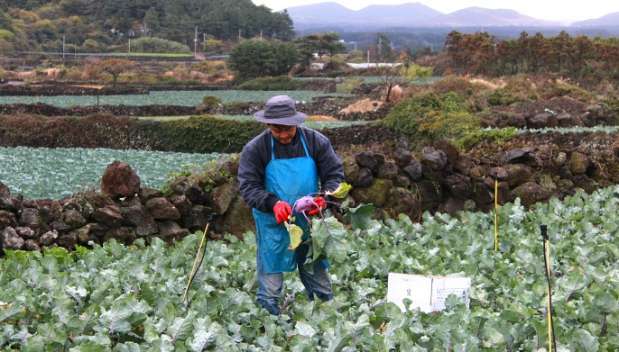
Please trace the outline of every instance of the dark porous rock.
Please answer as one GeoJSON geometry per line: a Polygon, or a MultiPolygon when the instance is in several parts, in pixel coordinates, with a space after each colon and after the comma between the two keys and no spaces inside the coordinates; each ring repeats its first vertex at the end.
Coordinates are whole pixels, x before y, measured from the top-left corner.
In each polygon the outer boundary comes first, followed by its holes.
{"type": "Polygon", "coordinates": [[[577,175],[572,178],[573,183],[577,187],[582,188],[585,192],[589,193],[593,193],[598,187],[599,189],[599,185],[597,182],[586,175],[577,175]]]}
{"type": "Polygon", "coordinates": [[[507,170],[503,167],[494,167],[489,170],[488,175],[490,178],[501,181],[505,180],[509,177],[508,176],[507,170]]]}
{"type": "Polygon", "coordinates": [[[469,198],[472,193],[472,186],[470,178],[464,175],[455,173],[457,174],[452,174],[446,177],[445,182],[449,191],[453,198],[460,199],[464,200],[469,198]]]}
{"type": "Polygon", "coordinates": [[[139,194],[139,198],[143,201],[141,202],[146,202],[151,199],[154,198],[163,197],[163,193],[160,190],[146,187],[140,189],[139,194]]]}
{"type": "Polygon", "coordinates": [[[578,152],[573,152],[570,157],[569,163],[570,171],[575,175],[581,175],[586,173],[591,164],[588,156],[582,153],[578,152]]]}
{"type": "Polygon", "coordinates": [[[51,222],[49,225],[50,228],[59,232],[65,232],[69,231],[74,228],[59,220],[58,220],[51,222]]]}
{"type": "Polygon", "coordinates": [[[234,199],[238,191],[236,185],[232,183],[225,183],[213,189],[212,196],[212,201],[215,212],[219,214],[224,214],[228,209],[231,203],[234,199]]]}
{"type": "Polygon", "coordinates": [[[503,163],[507,164],[512,163],[525,163],[536,160],[533,152],[534,148],[528,147],[523,148],[519,148],[513,149],[506,151],[502,159],[503,163]]]}
{"type": "Polygon", "coordinates": [[[146,208],[148,212],[152,215],[154,219],[159,220],[177,220],[181,218],[180,213],[169,200],[163,197],[159,197],[157,198],[153,198],[146,202],[146,208]]]}
{"type": "Polygon", "coordinates": [[[351,195],[356,202],[363,203],[371,203],[378,207],[381,207],[385,205],[388,197],[389,191],[393,187],[393,183],[391,180],[381,179],[375,179],[370,187],[362,188],[354,188],[351,195]]]}
{"type": "Polygon", "coordinates": [[[206,205],[209,201],[209,199],[208,195],[202,188],[195,184],[192,184],[187,190],[185,193],[186,196],[192,204],[206,205]]]}
{"type": "Polygon", "coordinates": [[[77,199],[82,213],[85,218],[89,218],[91,216],[94,216],[95,209],[102,208],[109,206],[113,206],[117,204],[110,197],[103,193],[97,192],[87,192],[77,199]],[[85,212],[87,212],[86,208],[93,209],[90,215],[85,212]]]}
{"type": "Polygon", "coordinates": [[[528,119],[528,127],[531,128],[537,128],[537,129],[549,127],[557,127],[557,118],[553,115],[549,113],[541,113],[533,116],[528,119]]]}
{"type": "Polygon", "coordinates": [[[23,238],[28,239],[32,239],[36,237],[36,232],[32,229],[28,227],[16,227],[15,230],[18,235],[23,238]]]}
{"type": "Polygon", "coordinates": [[[22,202],[22,207],[27,208],[31,208],[38,209],[38,205],[36,200],[28,199],[24,199],[22,202]]]}
{"type": "MultiPolygon", "coordinates": [[[[183,221],[184,227],[188,228],[191,231],[203,230],[208,222],[211,210],[207,207],[202,205],[193,205],[189,216],[183,217],[183,221]]],[[[231,208],[229,213],[234,212],[234,203],[231,208]]],[[[238,197],[237,201],[242,198],[238,197]]],[[[228,214],[225,216],[228,217],[228,214]]]]}
{"type": "Polygon", "coordinates": [[[95,239],[95,235],[91,233],[92,227],[93,226],[89,224],[84,226],[83,226],[71,232],[73,234],[76,236],[77,240],[80,244],[88,244],[88,242],[95,239]]]}
{"type": "Polygon", "coordinates": [[[394,158],[398,166],[402,168],[406,166],[412,161],[413,157],[412,153],[409,150],[401,148],[397,148],[399,149],[396,149],[394,154],[394,158]]]}
{"type": "Polygon", "coordinates": [[[0,182],[0,198],[10,198],[11,196],[10,190],[9,187],[4,184],[5,183],[0,182]]]}
{"type": "Polygon", "coordinates": [[[485,167],[480,165],[476,165],[470,169],[470,172],[468,173],[470,177],[476,180],[481,181],[487,176],[487,171],[485,167]]]}
{"type": "Polygon", "coordinates": [[[4,229],[5,227],[9,227],[9,226],[13,227],[17,225],[16,215],[12,212],[7,211],[3,210],[0,210],[0,230],[4,229]]]}
{"type": "Polygon", "coordinates": [[[101,191],[114,199],[133,196],[140,191],[140,179],[136,172],[126,163],[118,161],[114,161],[112,164],[108,165],[103,175],[101,182],[101,191]]]}
{"type": "Polygon", "coordinates": [[[50,205],[49,206],[49,212],[47,221],[50,222],[61,220],[62,220],[63,212],[63,207],[59,201],[52,201],[50,205]]]}
{"type": "Polygon", "coordinates": [[[523,205],[529,206],[537,202],[547,200],[552,194],[538,184],[534,182],[528,182],[519,186],[512,191],[514,196],[520,198],[523,205]]]}
{"type": "Polygon", "coordinates": [[[191,213],[192,205],[188,198],[184,195],[174,195],[169,198],[169,200],[179,211],[181,215],[181,217],[189,215],[191,213]]]}
{"type": "Polygon", "coordinates": [[[359,166],[369,169],[373,172],[377,172],[379,167],[384,161],[384,155],[380,154],[376,154],[371,152],[365,151],[367,152],[362,152],[356,155],[355,159],[359,166]]]}
{"type": "Polygon", "coordinates": [[[169,185],[170,189],[175,194],[182,195],[191,187],[192,183],[189,179],[188,177],[182,176],[183,177],[178,177],[173,180],[169,185]]]}
{"type": "Polygon", "coordinates": [[[447,155],[444,151],[436,149],[433,147],[424,147],[422,150],[422,154],[421,161],[423,166],[435,171],[444,170],[448,163],[448,159],[447,155]]]}
{"type": "Polygon", "coordinates": [[[121,207],[120,209],[123,219],[123,224],[125,225],[132,226],[136,228],[136,234],[141,237],[149,236],[157,233],[158,229],[157,225],[153,217],[148,213],[146,211],[142,204],[138,202],[127,207],[121,207]]]}
{"type": "Polygon", "coordinates": [[[69,209],[64,212],[62,216],[62,221],[69,226],[74,229],[85,225],[87,222],[86,220],[79,211],[71,209],[69,209]]]}
{"type": "Polygon", "coordinates": [[[37,230],[42,226],[42,221],[39,210],[35,208],[22,208],[19,220],[20,225],[23,226],[29,227],[33,229],[37,230]]]}
{"type": "Polygon", "coordinates": [[[37,242],[31,239],[27,240],[26,240],[23,246],[24,251],[25,250],[32,251],[38,251],[40,250],[40,246],[37,243],[37,242]]]}
{"type": "Polygon", "coordinates": [[[251,209],[246,204],[241,197],[237,197],[233,202],[224,217],[222,227],[222,233],[230,233],[237,236],[240,236],[248,231],[252,231],[255,229],[255,225],[251,209]]]}
{"type": "Polygon", "coordinates": [[[16,198],[6,197],[0,197],[0,210],[6,210],[12,212],[16,212],[20,207],[21,209],[21,202],[19,202],[16,198]]]}
{"type": "Polygon", "coordinates": [[[583,121],[578,121],[572,114],[565,112],[560,114],[556,117],[557,121],[557,125],[560,127],[568,127],[577,126],[583,123],[581,122],[583,121]]]}
{"type": "Polygon", "coordinates": [[[104,207],[96,209],[93,215],[94,220],[106,226],[111,228],[120,226],[123,219],[120,209],[117,205],[109,205],[104,207]]]}
{"type": "Polygon", "coordinates": [[[473,199],[478,208],[483,209],[487,209],[487,205],[490,205],[493,201],[493,197],[494,199],[493,193],[489,187],[483,182],[475,182],[473,185],[473,199]]]}
{"type": "Polygon", "coordinates": [[[447,201],[440,205],[438,211],[452,215],[454,215],[459,212],[463,210],[464,210],[465,204],[465,200],[460,198],[451,197],[447,199],[447,201]]]}
{"type": "Polygon", "coordinates": [[[107,241],[111,239],[114,239],[119,242],[126,244],[130,244],[134,242],[136,238],[136,232],[133,228],[127,227],[122,227],[113,229],[105,233],[104,237],[104,241],[107,241]]]}
{"type": "Polygon", "coordinates": [[[358,177],[353,181],[353,186],[359,188],[364,188],[369,187],[373,184],[374,178],[371,170],[367,168],[360,168],[358,173],[358,177]]]}
{"type": "Polygon", "coordinates": [[[413,159],[408,165],[403,168],[403,172],[409,177],[411,181],[415,182],[420,180],[423,176],[423,168],[422,164],[418,161],[413,159]]]}
{"type": "Polygon", "coordinates": [[[62,235],[58,238],[57,243],[59,246],[72,250],[74,250],[78,242],[77,234],[73,232],[70,232],[70,233],[62,235]]]}
{"type": "Polygon", "coordinates": [[[383,165],[379,167],[377,175],[378,178],[389,179],[394,180],[397,178],[398,174],[398,167],[396,163],[392,161],[388,161],[383,164],[383,165]]]}
{"type": "Polygon", "coordinates": [[[49,246],[53,244],[58,238],[59,236],[58,231],[54,230],[50,230],[50,231],[44,233],[40,236],[39,241],[40,244],[45,246],[49,246]]]}
{"type": "Polygon", "coordinates": [[[449,142],[445,140],[441,140],[433,144],[435,149],[442,151],[447,155],[448,165],[455,165],[458,160],[459,160],[460,156],[460,154],[458,150],[454,145],[449,142]]]}
{"type": "Polygon", "coordinates": [[[389,192],[388,202],[387,203],[391,213],[390,216],[396,217],[400,214],[405,214],[412,218],[417,218],[421,213],[421,205],[419,201],[415,196],[413,192],[405,188],[399,187],[393,187],[389,192]]]}
{"type": "Polygon", "coordinates": [[[159,235],[162,239],[167,240],[179,239],[185,236],[189,233],[188,230],[180,227],[179,224],[173,221],[163,221],[158,223],[159,231],[159,235]]]}
{"type": "Polygon", "coordinates": [[[2,231],[0,239],[2,240],[2,247],[6,249],[10,249],[17,250],[22,248],[24,244],[25,240],[18,235],[16,231],[13,227],[7,227],[2,231]]]}
{"type": "Polygon", "coordinates": [[[507,173],[507,177],[505,179],[509,184],[510,187],[516,187],[524,183],[529,181],[532,177],[533,173],[532,169],[528,166],[523,164],[509,164],[504,167],[507,173]]]}
{"type": "Polygon", "coordinates": [[[417,183],[417,189],[419,193],[419,197],[421,201],[422,207],[425,210],[435,210],[442,201],[443,196],[443,192],[440,183],[434,181],[426,180],[417,183]]]}
{"type": "Polygon", "coordinates": [[[471,171],[475,166],[475,165],[473,161],[470,157],[465,156],[461,156],[454,165],[454,170],[462,174],[466,175],[470,175],[471,171]]]}
{"type": "Polygon", "coordinates": [[[395,185],[399,187],[405,188],[409,188],[411,184],[411,180],[410,179],[407,175],[403,174],[399,174],[395,181],[395,185]]]}
{"type": "Polygon", "coordinates": [[[553,158],[553,162],[555,166],[560,167],[566,164],[567,160],[567,154],[564,152],[560,152],[553,158]]]}
{"type": "Polygon", "coordinates": [[[359,166],[353,157],[348,156],[343,158],[343,165],[345,177],[346,181],[350,184],[355,184],[355,181],[358,180],[360,167],[359,166]]]}

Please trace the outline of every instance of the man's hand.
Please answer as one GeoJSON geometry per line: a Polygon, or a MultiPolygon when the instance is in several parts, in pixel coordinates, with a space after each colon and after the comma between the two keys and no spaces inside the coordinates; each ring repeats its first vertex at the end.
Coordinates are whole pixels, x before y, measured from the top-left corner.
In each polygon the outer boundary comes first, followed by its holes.
{"type": "Polygon", "coordinates": [[[321,211],[325,209],[327,205],[325,198],[321,197],[315,197],[314,200],[315,206],[311,209],[307,211],[308,216],[313,216],[318,215],[321,211]]]}
{"type": "Polygon", "coordinates": [[[273,211],[277,223],[280,224],[288,220],[292,214],[292,208],[287,202],[279,200],[275,205],[274,204],[273,211]]]}

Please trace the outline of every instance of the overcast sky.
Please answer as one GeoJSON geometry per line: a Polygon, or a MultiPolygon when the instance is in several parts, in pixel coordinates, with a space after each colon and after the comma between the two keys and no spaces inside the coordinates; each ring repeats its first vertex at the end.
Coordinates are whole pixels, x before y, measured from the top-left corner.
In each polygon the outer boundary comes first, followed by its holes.
{"type": "MultiPolygon", "coordinates": [[[[619,0],[588,0],[584,1],[546,0],[425,0],[420,2],[439,11],[446,13],[455,11],[464,8],[474,6],[496,9],[501,8],[513,9],[523,14],[540,19],[556,21],[569,22],[597,18],[613,12],[619,12],[619,0]]],[[[253,0],[255,4],[265,5],[274,10],[281,10],[288,7],[324,2],[328,0],[253,0]]],[[[356,10],[372,4],[399,4],[416,1],[390,0],[335,0],[339,3],[349,8],[356,10]]]]}

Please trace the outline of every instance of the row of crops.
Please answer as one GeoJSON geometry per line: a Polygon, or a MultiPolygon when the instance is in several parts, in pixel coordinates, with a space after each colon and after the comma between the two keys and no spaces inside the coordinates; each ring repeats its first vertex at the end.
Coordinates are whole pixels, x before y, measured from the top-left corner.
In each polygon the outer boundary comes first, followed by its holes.
{"type": "MultiPolygon", "coordinates": [[[[314,98],[320,96],[324,96],[325,92],[315,91],[252,91],[230,90],[218,90],[214,91],[154,91],[147,94],[86,96],[0,96],[0,105],[5,104],[28,104],[43,103],[57,107],[66,108],[77,106],[116,105],[138,106],[159,105],[190,106],[196,106],[202,103],[202,99],[206,95],[218,97],[223,103],[236,102],[263,102],[275,95],[285,94],[290,96],[298,101],[310,101],[314,98]]],[[[328,94],[331,96],[342,96],[342,94],[328,94]]]]}
{"type": "Polygon", "coordinates": [[[202,165],[221,156],[217,154],[196,154],[129,150],[62,148],[57,149],[19,147],[15,148],[0,148],[0,181],[9,186],[14,193],[22,193],[25,197],[34,199],[45,198],[59,199],[75,192],[91,189],[98,189],[101,177],[107,165],[117,160],[129,163],[139,175],[144,186],[159,188],[163,185],[170,174],[192,165],[202,165]]]}
{"type": "MultiPolygon", "coordinates": [[[[315,129],[336,128],[345,127],[368,124],[370,122],[365,120],[335,120],[315,121],[308,119],[301,125],[303,126],[315,129]]],[[[244,122],[255,121],[254,117],[250,115],[215,115],[214,117],[227,120],[244,122]]],[[[144,120],[165,121],[169,121],[187,119],[193,116],[188,115],[186,116],[158,116],[140,117],[144,120]]]]}
{"type": "Polygon", "coordinates": [[[81,248],[71,254],[57,247],[41,253],[10,252],[0,262],[0,348],[30,351],[57,350],[86,351],[197,351],[210,350],[245,351],[544,351],[546,346],[546,287],[539,224],[547,224],[551,239],[556,342],[559,351],[614,351],[619,349],[619,220],[619,187],[611,187],[590,195],[578,194],[561,201],[555,199],[526,211],[518,202],[501,207],[500,251],[494,251],[492,215],[466,212],[454,218],[447,215],[425,216],[422,224],[413,224],[407,217],[381,222],[363,218],[355,229],[346,229],[332,217],[324,222],[333,243],[325,248],[330,258],[335,300],[326,303],[308,302],[298,277],[288,274],[283,315],[274,318],[255,304],[255,240],[253,234],[247,234],[244,241],[235,240],[209,242],[203,266],[189,293],[191,306],[180,303],[200,234],[192,235],[170,247],[156,239],[147,247],[141,239],[133,247],[111,242],[91,250],[81,248]],[[443,275],[458,274],[472,278],[470,307],[448,298],[448,309],[441,313],[401,312],[395,305],[385,302],[388,272],[443,275]]]}

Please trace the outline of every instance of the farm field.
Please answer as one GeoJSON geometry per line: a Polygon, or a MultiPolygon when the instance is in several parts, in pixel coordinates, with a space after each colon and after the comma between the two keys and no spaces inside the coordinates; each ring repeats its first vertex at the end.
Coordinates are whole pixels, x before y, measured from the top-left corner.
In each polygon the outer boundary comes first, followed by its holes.
{"type": "MultiPolygon", "coordinates": [[[[311,121],[307,120],[304,124],[306,126],[313,129],[334,128],[346,127],[351,126],[367,124],[368,121],[341,120],[327,121],[311,121]]],[[[184,116],[168,116],[140,117],[140,119],[147,120],[160,121],[164,121],[181,120],[190,118],[193,115],[188,115],[184,116]]],[[[253,116],[247,115],[215,115],[215,117],[227,120],[238,121],[254,121],[253,116]]]]}
{"type": "Polygon", "coordinates": [[[86,189],[98,189],[101,176],[106,167],[113,161],[118,160],[129,163],[139,175],[143,185],[159,189],[165,182],[169,174],[181,170],[184,166],[201,165],[218,157],[218,154],[194,154],[130,150],[62,148],[55,149],[18,147],[16,148],[0,148],[0,162],[3,166],[0,170],[0,181],[9,186],[13,193],[21,193],[28,198],[47,198],[58,199],[86,189]]]}
{"type": "MultiPolygon", "coordinates": [[[[148,94],[138,95],[117,95],[99,96],[98,101],[100,105],[120,105],[135,106],[158,105],[195,106],[201,104],[204,96],[214,96],[219,98],[223,103],[236,102],[263,102],[275,95],[286,94],[299,101],[310,101],[315,97],[328,95],[331,96],[346,96],[342,94],[328,93],[317,91],[252,91],[230,90],[217,90],[213,91],[153,91],[148,94]]],[[[0,105],[5,104],[30,104],[43,103],[54,106],[64,108],[69,108],[75,106],[92,106],[97,105],[97,96],[89,96],[0,96],[0,105]]]]}
{"type": "Polygon", "coordinates": [[[299,279],[289,274],[285,291],[286,303],[281,317],[272,317],[254,303],[255,237],[249,232],[243,240],[209,241],[202,269],[189,292],[191,306],[184,306],[181,299],[201,233],[196,233],[169,247],[156,238],[147,247],[142,239],[128,247],[112,241],[91,250],[80,248],[72,253],[56,248],[40,252],[8,252],[6,259],[0,259],[0,349],[13,350],[71,349],[77,351],[201,351],[206,349],[233,351],[315,351],[380,351],[397,350],[420,351],[542,351],[548,346],[545,309],[546,286],[539,224],[547,224],[551,241],[556,339],[559,351],[610,351],[619,349],[619,246],[615,236],[619,232],[617,186],[586,195],[579,193],[560,202],[555,199],[526,211],[518,202],[500,208],[500,252],[493,249],[492,214],[464,212],[455,217],[442,214],[424,216],[423,224],[414,224],[406,217],[380,222],[358,217],[359,228],[348,230],[331,217],[313,225],[331,261],[331,272],[336,298],[329,303],[307,302],[299,279]],[[385,302],[388,272],[443,275],[466,275],[472,279],[470,308],[449,297],[447,310],[441,313],[401,312],[395,305],[385,302]]]}

